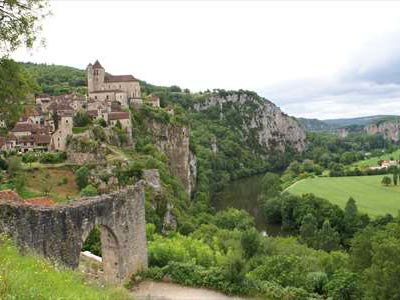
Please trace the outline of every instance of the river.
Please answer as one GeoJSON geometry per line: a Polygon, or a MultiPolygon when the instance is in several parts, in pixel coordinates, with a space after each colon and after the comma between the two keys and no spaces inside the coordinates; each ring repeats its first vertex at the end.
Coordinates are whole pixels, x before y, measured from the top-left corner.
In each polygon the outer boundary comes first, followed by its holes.
{"type": "Polygon", "coordinates": [[[212,200],[212,204],[217,211],[229,208],[243,209],[250,213],[255,219],[256,226],[258,230],[267,232],[268,235],[275,236],[281,234],[281,230],[280,225],[272,225],[267,223],[260,210],[258,200],[261,193],[261,182],[264,175],[261,174],[233,181],[220,192],[215,194],[212,200]]]}

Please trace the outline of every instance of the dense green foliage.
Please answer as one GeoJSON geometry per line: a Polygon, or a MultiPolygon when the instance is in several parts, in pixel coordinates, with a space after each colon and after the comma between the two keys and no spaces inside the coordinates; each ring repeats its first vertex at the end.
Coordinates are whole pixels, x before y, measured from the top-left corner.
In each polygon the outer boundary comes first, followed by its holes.
{"type": "Polygon", "coordinates": [[[55,65],[38,64],[28,63],[21,64],[28,74],[34,79],[35,79],[40,88],[40,91],[51,95],[60,95],[60,94],[76,92],[79,94],[85,94],[87,90],[86,85],[86,75],[85,71],[78,69],[70,67],[55,65]]]}
{"type": "Polygon", "coordinates": [[[24,107],[28,101],[28,97],[32,91],[36,88],[34,82],[24,69],[20,67],[20,65],[9,59],[0,57],[0,120],[5,121],[8,128],[9,128],[17,121],[24,109],[24,107]]]}

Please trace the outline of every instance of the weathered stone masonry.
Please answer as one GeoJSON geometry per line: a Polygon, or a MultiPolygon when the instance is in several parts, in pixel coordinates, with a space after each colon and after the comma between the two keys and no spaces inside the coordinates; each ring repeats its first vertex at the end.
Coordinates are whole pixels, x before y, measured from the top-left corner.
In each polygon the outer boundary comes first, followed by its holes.
{"type": "Polygon", "coordinates": [[[49,207],[32,206],[21,203],[0,201],[0,232],[8,233],[15,239],[21,248],[33,248],[37,253],[53,259],[73,268],[78,267],[80,253],[83,243],[95,225],[99,225],[101,229],[102,254],[105,279],[110,282],[119,283],[132,274],[147,268],[147,251],[145,227],[144,192],[143,182],[139,182],[135,186],[110,194],[82,199],[69,205],[49,207]]]}

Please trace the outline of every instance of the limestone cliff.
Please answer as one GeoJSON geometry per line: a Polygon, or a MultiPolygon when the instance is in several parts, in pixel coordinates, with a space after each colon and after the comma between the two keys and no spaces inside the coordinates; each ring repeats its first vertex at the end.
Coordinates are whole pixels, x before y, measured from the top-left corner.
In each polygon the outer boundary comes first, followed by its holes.
{"type": "Polygon", "coordinates": [[[386,140],[387,139],[391,140],[394,142],[398,142],[400,139],[400,121],[396,120],[398,121],[389,121],[378,123],[374,123],[366,126],[364,129],[367,134],[382,134],[386,140]]]}
{"type": "Polygon", "coordinates": [[[258,96],[254,93],[248,92],[237,92],[233,93],[228,93],[221,95],[213,95],[205,99],[194,104],[193,108],[197,111],[206,111],[210,109],[219,109],[220,122],[231,117],[230,123],[238,128],[241,132],[244,139],[256,143],[259,148],[264,151],[273,150],[277,150],[284,151],[287,146],[291,146],[298,151],[304,150],[306,143],[306,135],[303,129],[295,119],[283,113],[276,105],[269,101],[258,96]]]}
{"type": "Polygon", "coordinates": [[[196,181],[196,158],[189,149],[189,128],[185,126],[173,124],[165,124],[154,121],[148,122],[148,127],[155,138],[155,144],[168,158],[168,166],[172,175],[178,177],[181,181],[185,189],[190,196],[195,187],[196,181]]]}

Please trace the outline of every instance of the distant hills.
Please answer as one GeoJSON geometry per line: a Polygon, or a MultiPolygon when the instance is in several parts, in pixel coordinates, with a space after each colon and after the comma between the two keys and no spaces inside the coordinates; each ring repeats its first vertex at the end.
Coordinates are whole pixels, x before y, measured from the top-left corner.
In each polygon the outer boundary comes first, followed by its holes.
{"type": "Polygon", "coordinates": [[[329,119],[325,120],[313,119],[301,118],[297,118],[297,119],[306,131],[333,131],[340,128],[344,128],[351,127],[349,128],[359,127],[363,127],[375,123],[377,124],[388,121],[396,121],[400,120],[400,116],[394,115],[375,115],[371,116],[352,118],[329,119]]]}

